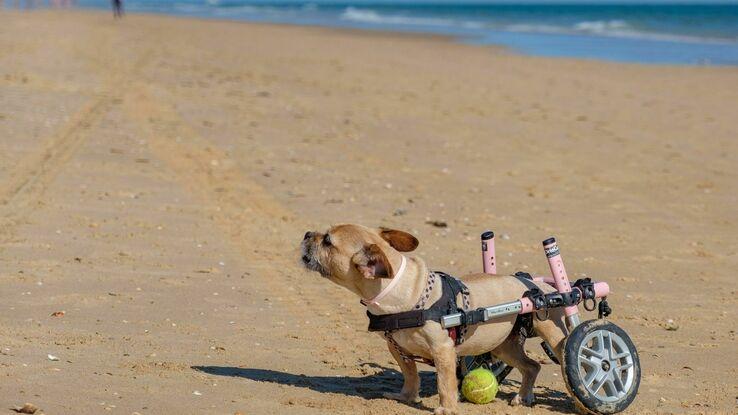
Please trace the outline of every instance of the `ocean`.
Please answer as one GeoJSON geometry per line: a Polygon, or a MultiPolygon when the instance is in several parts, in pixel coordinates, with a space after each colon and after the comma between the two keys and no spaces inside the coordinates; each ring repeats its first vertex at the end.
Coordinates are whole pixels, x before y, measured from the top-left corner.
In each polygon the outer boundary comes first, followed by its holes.
{"type": "MultiPolygon", "coordinates": [[[[721,65],[738,65],[738,2],[719,4],[601,4],[597,3],[541,4],[514,4],[438,1],[309,1],[189,0],[124,0],[127,11],[292,24],[450,35],[463,42],[502,45],[521,53],[557,57],[570,57],[656,64],[721,65]]],[[[78,5],[84,7],[109,7],[108,0],[78,0],[78,5]]]]}

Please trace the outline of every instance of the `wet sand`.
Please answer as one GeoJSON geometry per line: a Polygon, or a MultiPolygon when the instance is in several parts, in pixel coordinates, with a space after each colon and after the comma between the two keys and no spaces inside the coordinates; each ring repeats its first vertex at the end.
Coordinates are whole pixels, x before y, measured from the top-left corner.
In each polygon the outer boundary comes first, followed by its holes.
{"type": "MultiPolygon", "coordinates": [[[[422,404],[412,407],[379,397],[402,386],[397,368],[380,337],[366,333],[365,313],[355,297],[299,267],[297,246],[304,231],[346,221],[411,230],[422,241],[418,252],[433,268],[459,274],[479,271],[478,234],[487,227],[497,231],[501,272],[546,272],[540,241],[556,234],[571,276],[607,279],[612,288],[613,321],[628,330],[638,347],[643,369],[641,392],[629,413],[735,413],[738,394],[737,292],[735,288],[738,176],[738,68],[650,66],[520,56],[497,48],[460,45],[443,38],[132,15],[118,22],[103,12],[0,12],[0,413],[30,401],[49,414],[122,414],[203,413],[224,414],[427,413],[438,404],[432,369],[424,366],[422,404]],[[447,228],[429,226],[428,221],[445,221],[447,228]]],[[[558,368],[547,363],[537,384],[538,406],[518,409],[506,405],[521,378],[514,371],[495,403],[485,406],[462,404],[462,413],[546,414],[572,411],[558,368]]],[[[544,361],[542,350],[531,340],[530,354],[544,361]]]]}

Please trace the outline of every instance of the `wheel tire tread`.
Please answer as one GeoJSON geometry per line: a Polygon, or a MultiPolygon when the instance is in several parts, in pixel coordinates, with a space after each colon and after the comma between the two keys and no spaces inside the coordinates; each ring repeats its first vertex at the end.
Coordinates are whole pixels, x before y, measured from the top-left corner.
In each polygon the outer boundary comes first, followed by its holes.
{"type": "Polygon", "coordinates": [[[620,412],[626,409],[636,397],[640,382],[640,364],[636,348],[627,333],[615,324],[604,320],[589,320],[577,326],[567,338],[563,352],[563,359],[562,372],[566,386],[575,401],[575,407],[591,414],[612,414],[620,412]],[[615,333],[625,341],[632,355],[634,368],[634,379],[633,384],[623,399],[613,402],[603,402],[591,395],[583,385],[579,388],[572,387],[573,383],[579,381],[579,368],[577,357],[579,345],[590,332],[603,329],[615,333]]]}

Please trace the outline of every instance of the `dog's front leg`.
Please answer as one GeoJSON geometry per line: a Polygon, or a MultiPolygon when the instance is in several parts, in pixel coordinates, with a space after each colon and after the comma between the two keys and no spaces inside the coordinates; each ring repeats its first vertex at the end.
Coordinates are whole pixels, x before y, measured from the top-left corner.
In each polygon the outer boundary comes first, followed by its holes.
{"type": "Polygon", "coordinates": [[[388,349],[397,362],[401,369],[403,376],[403,386],[400,393],[384,393],[383,396],[390,399],[406,402],[415,403],[419,402],[420,378],[418,374],[417,366],[415,361],[402,359],[402,357],[395,347],[388,341],[388,349]]]}
{"type": "Polygon", "coordinates": [[[431,353],[437,370],[437,382],[440,401],[440,405],[434,412],[435,415],[454,415],[458,413],[458,387],[456,374],[457,356],[452,340],[447,337],[443,342],[432,347],[431,353]]]}

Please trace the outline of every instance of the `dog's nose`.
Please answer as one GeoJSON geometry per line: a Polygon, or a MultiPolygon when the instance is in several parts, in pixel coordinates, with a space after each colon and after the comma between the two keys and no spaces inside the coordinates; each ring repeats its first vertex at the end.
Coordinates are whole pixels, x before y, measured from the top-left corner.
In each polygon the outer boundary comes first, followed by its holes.
{"type": "Polygon", "coordinates": [[[306,240],[312,238],[314,234],[314,232],[307,231],[309,232],[306,232],[304,236],[304,240],[306,240]]]}

